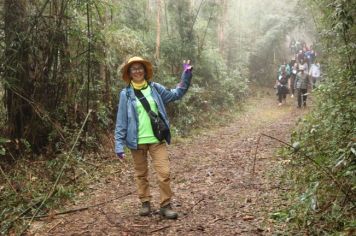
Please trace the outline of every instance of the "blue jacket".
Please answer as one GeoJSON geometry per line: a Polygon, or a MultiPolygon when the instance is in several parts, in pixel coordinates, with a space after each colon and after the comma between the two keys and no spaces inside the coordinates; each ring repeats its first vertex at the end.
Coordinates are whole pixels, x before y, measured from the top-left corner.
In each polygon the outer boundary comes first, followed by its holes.
{"type": "MultiPolygon", "coordinates": [[[[117,115],[115,131],[115,153],[124,152],[124,145],[131,149],[138,149],[138,116],[136,106],[137,101],[134,92],[133,88],[130,86],[128,86],[121,91],[120,96],[117,115]]],[[[181,78],[181,82],[177,85],[175,89],[167,89],[159,83],[149,82],[151,89],[152,96],[164,121],[169,129],[169,122],[165,107],[165,104],[179,99],[183,97],[183,96],[189,88],[192,75],[191,71],[187,71],[182,74],[181,78]]],[[[169,145],[170,142],[170,132],[165,139],[169,145]]]]}

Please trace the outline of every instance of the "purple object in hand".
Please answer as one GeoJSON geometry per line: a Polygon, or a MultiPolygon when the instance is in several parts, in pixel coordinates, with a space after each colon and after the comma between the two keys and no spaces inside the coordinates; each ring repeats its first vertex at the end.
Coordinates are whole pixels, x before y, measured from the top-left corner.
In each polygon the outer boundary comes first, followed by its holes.
{"type": "Polygon", "coordinates": [[[184,72],[189,71],[190,71],[194,68],[190,65],[190,60],[187,61],[187,63],[184,59],[183,64],[183,68],[184,72]]]}
{"type": "Polygon", "coordinates": [[[124,152],[119,152],[121,153],[117,153],[117,156],[121,159],[123,159],[125,156],[124,152]]]}

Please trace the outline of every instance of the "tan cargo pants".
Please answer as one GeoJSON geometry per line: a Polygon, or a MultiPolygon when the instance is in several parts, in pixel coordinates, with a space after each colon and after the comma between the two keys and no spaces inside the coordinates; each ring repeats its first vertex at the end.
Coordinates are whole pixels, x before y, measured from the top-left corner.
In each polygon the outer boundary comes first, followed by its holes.
{"type": "Polygon", "coordinates": [[[160,207],[164,206],[170,203],[170,200],[172,196],[172,193],[170,185],[170,164],[167,150],[166,143],[159,143],[155,144],[143,144],[139,145],[137,150],[131,149],[132,156],[134,161],[135,175],[138,192],[139,197],[141,202],[150,201],[151,197],[149,186],[148,175],[148,158],[147,153],[149,152],[153,166],[156,172],[157,177],[160,191],[160,207]]]}

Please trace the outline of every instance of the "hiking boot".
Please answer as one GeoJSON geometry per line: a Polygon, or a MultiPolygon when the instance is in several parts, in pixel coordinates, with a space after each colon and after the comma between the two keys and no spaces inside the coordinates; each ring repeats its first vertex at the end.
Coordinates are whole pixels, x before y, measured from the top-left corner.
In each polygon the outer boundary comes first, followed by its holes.
{"type": "Polygon", "coordinates": [[[168,219],[177,219],[178,215],[177,212],[173,211],[170,204],[167,205],[160,208],[160,215],[168,219]]]}
{"type": "Polygon", "coordinates": [[[143,202],[142,205],[141,210],[140,208],[139,215],[142,216],[148,216],[150,214],[151,210],[150,202],[146,201],[148,202],[143,202]]]}

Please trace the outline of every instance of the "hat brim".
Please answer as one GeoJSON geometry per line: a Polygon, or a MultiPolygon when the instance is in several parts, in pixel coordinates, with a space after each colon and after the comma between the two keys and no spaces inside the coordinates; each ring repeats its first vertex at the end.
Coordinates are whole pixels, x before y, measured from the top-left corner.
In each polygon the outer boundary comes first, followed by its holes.
{"type": "Polygon", "coordinates": [[[122,79],[127,83],[130,83],[131,79],[130,78],[129,70],[130,66],[134,63],[141,63],[145,66],[146,70],[146,78],[147,80],[151,80],[153,76],[153,69],[152,64],[148,61],[141,58],[133,58],[135,59],[130,59],[129,62],[124,65],[121,70],[122,75],[122,79]]]}

